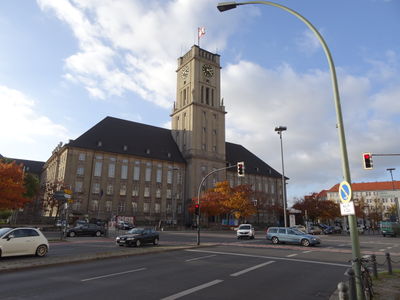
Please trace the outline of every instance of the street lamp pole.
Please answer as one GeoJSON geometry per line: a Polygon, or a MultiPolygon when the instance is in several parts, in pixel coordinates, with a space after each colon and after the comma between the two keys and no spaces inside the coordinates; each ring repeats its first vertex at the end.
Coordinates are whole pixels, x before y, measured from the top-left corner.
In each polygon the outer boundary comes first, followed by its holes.
{"type": "MultiPolygon", "coordinates": [[[[285,6],[269,1],[251,1],[242,3],[230,2],[218,3],[217,8],[221,12],[235,8],[240,5],[255,4],[260,4],[273,6],[284,10],[301,20],[315,35],[318,39],[325,53],[329,66],[333,90],[334,102],[335,106],[339,139],[342,164],[342,169],[344,180],[348,182],[351,186],[351,181],[349,164],[346,144],[343,120],[340,101],[338,85],[334,63],[329,49],[325,41],[322,36],[314,26],[304,17],[295,11],[285,6]]],[[[363,294],[361,278],[361,266],[360,262],[361,256],[359,240],[355,215],[348,215],[350,232],[352,243],[352,252],[354,264],[353,266],[355,274],[357,295],[358,299],[364,299],[364,294],[363,294]]]]}
{"type": "MultiPolygon", "coordinates": [[[[397,217],[397,221],[400,221],[400,210],[399,201],[400,200],[396,199],[395,195],[392,196],[395,198],[396,211],[397,217]]],[[[395,190],[395,185],[393,176],[392,172],[396,169],[394,168],[387,168],[386,170],[390,172],[392,183],[392,188],[394,192],[395,190]]]]}
{"type": "Polygon", "coordinates": [[[275,131],[279,134],[280,138],[281,152],[282,174],[282,195],[283,207],[284,213],[283,211],[284,219],[284,227],[287,227],[287,202],[285,188],[285,182],[284,163],[283,146],[282,135],[282,131],[286,131],[287,129],[288,128],[284,126],[280,126],[275,128],[275,131]]]}

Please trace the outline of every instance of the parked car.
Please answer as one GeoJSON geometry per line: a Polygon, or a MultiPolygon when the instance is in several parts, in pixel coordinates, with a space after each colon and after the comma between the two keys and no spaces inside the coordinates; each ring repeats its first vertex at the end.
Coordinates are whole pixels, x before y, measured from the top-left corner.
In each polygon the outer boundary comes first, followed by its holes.
{"type": "Polygon", "coordinates": [[[307,247],[307,246],[320,244],[321,242],[319,238],[309,234],[307,234],[295,228],[275,227],[268,228],[266,238],[272,242],[273,244],[286,243],[300,244],[307,247]]]}
{"type": "Polygon", "coordinates": [[[129,230],[135,227],[134,226],[132,223],[131,223],[124,221],[120,221],[119,223],[118,221],[117,228],[120,229],[125,230],[129,230]]]}
{"type": "Polygon", "coordinates": [[[237,234],[237,239],[240,239],[245,237],[247,238],[254,239],[255,237],[255,231],[254,227],[250,224],[242,224],[235,230],[237,231],[236,236],[237,234]]]}
{"type": "Polygon", "coordinates": [[[322,233],[322,229],[318,226],[314,225],[310,225],[312,226],[309,226],[308,230],[308,234],[315,235],[320,235],[322,233]]]}
{"type": "Polygon", "coordinates": [[[159,241],[159,233],[154,230],[155,229],[147,228],[134,228],[130,230],[126,234],[116,237],[116,244],[120,246],[134,246],[139,247],[144,244],[149,243],[153,243],[153,245],[158,245],[159,241]]]}
{"type": "Polygon", "coordinates": [[[67,236],[73,237],[78,236],[96,236],[98,237],[104,234],[105,234],[105,228],[102,226],[96,225],[98,224],[84,223],[86,224],[79,225],[74,227],[67,230],[67,236]]]}
{"type": "Polygon", "coordinates": [[[334,227],[329,225],[323,224],[318,224],[318,227],[320,227],[322,231],[323,234],[330,234],[334,233],[334,227]]]}
{"type": "Polygon", "coordinates": [[[336,233],[340,233],[338,234],[342,233],[342,229],[341,226],[337,225],[335,225],[333,230],[335,234],[336,233]]]}
{"type": "Polygon", "coordinates": [[[17,228],[0,228],[0,257],[12,256],[27,255],[35,255],[41,257],[45,256],[49,249],[49,244],[46,238],[39,229],[35,228],[25,227],[21,227],[17,228]]]}
{"type": "Polygon", "coordinates": [[[391,236],[395,237],[398,235],[400,235],[400,223],[395,222],[383,221],[380,224],[381,234],[382,232],[383,237],[387,236],[391,236]]]}
{"type": "Polygon", "coordinates": [[[304,232],[306,232],[306,227],[303,225],[296,225],[290,228],[294,228],[304,232]]]}

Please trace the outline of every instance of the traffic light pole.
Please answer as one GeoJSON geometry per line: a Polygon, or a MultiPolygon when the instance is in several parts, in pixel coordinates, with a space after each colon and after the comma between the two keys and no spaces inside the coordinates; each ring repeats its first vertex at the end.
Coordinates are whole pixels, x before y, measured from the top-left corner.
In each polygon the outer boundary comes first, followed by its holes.
{"type": "Polygon", "coordinates": [[[200,219],[201,211],[200,200],[200,196],[201,188],[205,180],[211,175],[217,172],[228,169],[235,168],[238,166],[236,165],[232,165],[234,166],[230,166],[222,168],[217,169],[212,171],[202,178],[201,182],[198,189],[197,200],[197,204],[199,207],[197,217],[197,245],[200,245],[200,219]]]}

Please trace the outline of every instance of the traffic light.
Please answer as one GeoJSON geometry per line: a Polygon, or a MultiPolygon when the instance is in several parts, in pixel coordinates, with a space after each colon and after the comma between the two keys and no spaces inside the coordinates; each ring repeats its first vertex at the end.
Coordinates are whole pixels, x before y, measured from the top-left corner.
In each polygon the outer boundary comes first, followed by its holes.
{"type": "Polygon", "coordinates": [[[239,177],[244,177],[245,175],[245,169],[244,162],[238,162],[237,165],[237,173],[239,177]]]}
{"type": "Polygon", "coordinates": [[[363,161],[364,169],[373,169],[372,156],[372,154],[370,153],[363,153],[363,161]]]}
{"type": "Polygon", "coordinates": [[[199,215],[200,205],[199,204],[195,204],[195,215],[199,215]]]}

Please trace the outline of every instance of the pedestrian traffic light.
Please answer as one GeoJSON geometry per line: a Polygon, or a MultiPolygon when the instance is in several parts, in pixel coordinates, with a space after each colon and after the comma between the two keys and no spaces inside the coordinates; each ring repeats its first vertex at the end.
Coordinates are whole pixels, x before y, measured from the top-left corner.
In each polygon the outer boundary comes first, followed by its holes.
{"type": "Polygon", "coordinates": [[[244,177],[245,175],[245,169],[244,162],[238,162],[237,165],[237,173],[239,177],[244,177]]]}
{"type": "Polygon", "coordinates": [[[195,215],[199,215],[200,205],[199,204],[195,204],[195,215]]]}
{"type": "Polygon", "coordinates": [[[363,161],[364,169],[373,169],[372,156],[372,154],[370,153],[363,153],[363,161]]]}

